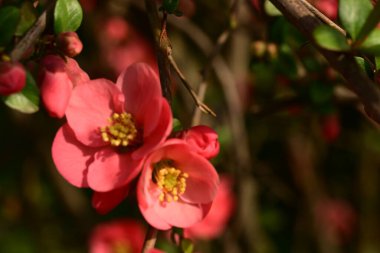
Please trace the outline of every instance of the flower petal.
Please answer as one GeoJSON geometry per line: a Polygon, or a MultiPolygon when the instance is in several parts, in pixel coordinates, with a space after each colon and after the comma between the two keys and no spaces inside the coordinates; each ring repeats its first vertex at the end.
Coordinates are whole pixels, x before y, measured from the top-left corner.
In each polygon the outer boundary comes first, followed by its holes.
{"type": "Polygon", "coordinates": [[[144,129],[144,136],[143,145],[138,149],[131,154],[134,159],[138,159],[144,157],[164,141],[170,133],[172,129],[172,116],[170,106],[165,99],[162,99],[162,107],[161,114],[159,119],[158,124],[154,130],[150,133],[147,137],[144,129]]]}
{"type": "Polygon", "coordinates": [[[76,86],[73,90],[72,94],[66,113],[68,123],[73,130],[78,140],[84,144],[90,146],[98,147],[106,144],[102,139],[99,130],[100,127],[106,126],[109,124],[108,119],[117,107],[117,102],[115,98],[120,97],[121,92],[118,89],[111,81],[104,79],[99,79],[95,80],[92,80],[83,85],[76,86]]]}
{"type": "MultiPolygon", "coordinates": [[[[125,96],[125,107],[126,111],[132,114],[138,122],[141,122],[144,115],[146,106],[148,106],[155,97],[162,97],[160,85],[159,80],[157,75],[152,68],[148,65],[144,63],[135,63],[126,69],[119,77],[117,81],[117,85],[121,90],[125,96]]],[[[160,108],[157,108],[157,111],[160,112],[160,108]]]]}
{"type": "Polygon", "coordinates": [[[128,194],[130,188],[128,184],[126,187],[123,187],[112,191],[106,192],[94,192],[93,196],[92,197],[92,205],[96,210],[98,213],[102,214],[106,214],[122,202],[128,194]]]}
{"type": "Polygon", "coordinates": [[[73,132],[67,124],[64,124],[58,131],[53,142],[52,149],[52,156],[59,173],[70,183],[78,187],[88,187],[87,178],[88,165],[93,159],[92,155],[96,150],[96,149],[85,146],[78,141],[75,137],[73,132]]]}
{"type": "Polygon", "coordinates": [[[154,210],[157,215],[162,219],[171,225],[177,227],[185,228],[193,225],[200,221],[206,216],[207,212],[204,210],[202,205],[198,204],[193,204],[185,203],[181,201],[173,201],[173,202],[161,204],[162,203],[158,202],[154,205],[154,210]]]}
{"type": "Polygon", "coordinates": [[[90,187],[96,191],[101,192],[105,192],[114,190],[121,187],[125,186],[136,177],[142,168],[143,159],[137,160],[132,159],[128,153],[122,154],[116,153],[114,149],[110,148],[105,148],[96,153],[94,161],[89,165],[88,177],[88,183],[90,187]]]}

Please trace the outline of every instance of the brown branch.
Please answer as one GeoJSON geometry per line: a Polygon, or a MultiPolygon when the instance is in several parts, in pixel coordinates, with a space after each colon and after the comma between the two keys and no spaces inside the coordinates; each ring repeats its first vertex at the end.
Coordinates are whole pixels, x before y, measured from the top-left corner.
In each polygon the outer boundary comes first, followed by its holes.
{"type": "Polygon", "coordinates": [[[36,42],[39,37],[43,32],[45,30],[47,21],[48,13],[52,10],[54,6],[56,1],[51,1],[51,3],[47,6],[46,10],[42,13],[33,25],[26,33],[20,41],[19,41],[11,52],[10,55],[12,61],[15,62],[20,60],[27,50],[31,48],[36,42]]]}
{"type": "MultiPolygon", "coordinates": [[[[316,46],[317,50],[324,56],[329,63],[337,72],[341,74],[348,84],[348,85],[358,96],[361,101],[368,116],[378,123],[380,123],[380,90],[376,88],[376,84],[369,79],[358,66],[353,56],[349,55],[325,50],[316,46]]],[[[314,29],[322,24],[318,16],[304,5],[300,0],[270,0],[284,15],[303,35],[311,41],[313,41],[313,34],[314,29]]]]}
{"type": "MultiPolygon", "coordinates": [[[[155,39],[156,54],[159,71],[160,81],[161,85],[161,89],[164,97],[171,103],[172,97],[170,85],[171,82],[170,77],[170,64],[167,58],[167,50],[170,46],[169,41],[164,39],[168,38],[166,35],[166,31],[161,28],[166,26],[165,23],[161,23],[157,7],[156,0],[145,0],[145,5],[148,16],[153,32],[155,39]],[[165,37],[163,35],[165,31],[165,37]]],[[[162,22],[166,22],[165,18],[162,22]]]]}

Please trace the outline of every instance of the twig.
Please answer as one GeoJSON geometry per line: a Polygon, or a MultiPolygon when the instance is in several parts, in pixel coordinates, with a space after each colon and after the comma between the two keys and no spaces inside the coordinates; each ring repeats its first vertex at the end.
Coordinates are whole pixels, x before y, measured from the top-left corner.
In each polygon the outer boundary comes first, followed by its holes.
{"type": "Polygon", "coordinates": [[[203,112],[210,114],[215,117],[216,115],[213,111],[198,98],[197,95],[188,82],[183,74],[178,67],[174,59],[170,53],[168,56],[168,58],[170,63],[173,68],[178,75],[185,87],[188,91],[196,104],[203,112]]]}
{"type": "Polygon", "coordinates": [[[33,46],[36,42],[39,37],[45,29],[47,21],[48,12],[52,10],[54,6],[56,1],[55,0],[50,3],[46,9],[39,17],[33,25],[27,32],[10,53],[11,60],[15,62],[20,60],[27,50],[33,46]]]}
{"type": "Polygon", "coordinates": [[[153,249],[155,245],[157,239],[157,235],[158,231],[157,229],[151,226],[149,226],[146,235],[144,242],[144,247],[143,245],[142,253],[148,253],[150,249],[153,249]]]}
{"type": "Polygon", "coordinates": [[[326,24],[338,31],[345,36],[347,35],[346,31],[339,26],[334,22],[331,20],[306,0],[301,0],[299,1],[303,4],[312,12],[322,21],[326,24]]]}
{"type": "MultiPolygon", "coordinates": [[[[380,91],[375,84],[362,71],[357,64],[353,56],[345,54],[329,51],[316,46],[317,50],[321,53],[335,70],[342,75],[349,85],[349,86],[358,96],[364,106],[364,109],[368,116],[378,123],[380,123],[380,91]]],[[[270,0],[284,15],[290,22],[298,28],[301,33],[311,41],[313,41],[313,32],[321,23],[320,19],[299,0],[270,0]]]]}

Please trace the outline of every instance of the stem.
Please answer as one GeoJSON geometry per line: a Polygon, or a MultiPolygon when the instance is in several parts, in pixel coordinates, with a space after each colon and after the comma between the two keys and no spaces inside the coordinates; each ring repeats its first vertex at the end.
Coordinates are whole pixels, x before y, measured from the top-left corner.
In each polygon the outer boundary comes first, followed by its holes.
{"type": "Polygon", "coordinates": [[[153,249],[155,245],[157,238],[158,230],[155,228],[149,225],[147,233],[145,238],[144,245],[142,251],[142,253],[148,253],[150,249],[153,249]]]}
{"type": "Polygon", "coordinates": [[[33,25],[27,32],[24,36],[16,45],[12,51],[11,50],[10,56],[13,62],[19,61],[28,49],[30,49],[36,42],[39,37],[45,29],[46,27],[48,13],[52,10],[54,6],[56,1],[54,0],[48,6],[45,11],[41,14],[33,25]]]}

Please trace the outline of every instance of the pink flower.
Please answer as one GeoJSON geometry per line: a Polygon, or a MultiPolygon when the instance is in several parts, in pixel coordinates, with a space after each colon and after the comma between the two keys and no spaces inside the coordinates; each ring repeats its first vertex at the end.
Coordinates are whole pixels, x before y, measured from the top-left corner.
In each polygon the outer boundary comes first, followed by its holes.
{"type": "Polygon", "coordinates": [[[223,233],[230,218],[234,210],[235,206],[235,198],[232,191],[232,183],[231,179],[222,175],[219,188],[210,210],[205,219],[194,225],[184,230],[185,236],[195,239],[197,238],[202,239],[213,239],[219,237],[223,233]]]}
{"type": "Polygon", "coordinates": [[[216,195],[219,182],[218,175],[211,163],[206,159],[193,151],[187,143],[178,139],[170,139],[158,148],[148,156],[138,183],[137,194],[139,208],[147,222],[158,229],[165,230],[171,228],[172,226],[185,228],[189,227],[202,220],[208,212],[212,202],[216,195]]]}
{"type": "Polygon", "coordinates": [[[178,134],[178,138],[182,139],[189,144],[194,151],[205,158],[210,159],[216,156],[219,152],[220,147],[217,133],[213,129],[203,125],[199,125],[191,128],[187,130],[182,131],[178,134]]]}
{"type": "Polygon", "coordinates": [[[116,85],[110,81],[103,79],[91,80],[85,85],[76,86],[73,90],[66,112],[67,123],[59,129],[52,146],[52,155],[56,166],[61,175],[70,183],[78,187],[88,187],[97,192],[110,192],[124,187],[136,177],[142,168],[142,162],[150,152],[166,139],[171,130],[172,120],[170,107],[166,100],[162,97],[158,77],[148,65],[140,63],[133,65],[120,75],[116,85]]]}
{"type": "Polygon", "coordinates": [[[74,57],[79,54],[82,50],[83,49],[83,45],[79,38],[79,37],[76,32],[64,32],[57,35],[56,41],[58,48],[66,55],[70,57],[74,57]]]}
{"type": "Polygon", "coordinates": [[[145,234],[145,229],[141,224],[134,220],[117,220],[110,222],[101,224],[94,228],[89,241],[90,249],[90,253],[113,253],[117,252],[140,253],[144,242],[145,234]]]}
{"type": "Polygon", "coordinates": [[[26,73],[23,67],[20,63],[2,62],[0,62],[0,95],[4,95],[4,96],[21,91],[24,87],[26,83],[26,73]]]}
{"type": "Polygon", "coordinates": [[[44,105],[50,116],[55,117],[62,118],[64,115],[74,86],[87,82],[90,80],[87,74],[82,70],[74,59],[68,58],[64,59],[56,55],[46,55],[41,62],[40,83],[41,95],[44,105]]]}

